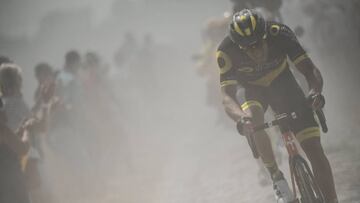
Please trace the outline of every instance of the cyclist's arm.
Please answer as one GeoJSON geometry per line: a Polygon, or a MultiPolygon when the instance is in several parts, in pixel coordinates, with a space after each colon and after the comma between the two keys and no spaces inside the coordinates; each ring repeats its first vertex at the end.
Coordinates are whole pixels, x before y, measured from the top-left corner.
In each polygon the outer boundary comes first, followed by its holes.
{"type": "Polygon", "coordinates": [[[310,93],[321,93],[323,88],[323,81],[322,76],[318,68],[315,66],[310,58],[308,58],[301,61],[301,62],[296,65],[296,67],[305,77],[309,86],[310,93]]]}
{"type": "Polygon", "coordinates": [[[236,73],[232,65],[232,59],[224,50],[220,49],[219,49],[216,54],[218,65],[220,69],[220,83],[222,95],[222,100],[225,112],[227,113],[230,118],[236,122],[238,122],[245,115],[237,101],[236,96],[237,90],[239,86],[236,76],[236,73]]]}
{"type": "Polygon", "coordinates": [[[223,104],[225,111],[230,118],[236,122],[237,122],[242,119],[241,118],[246,116],[245,112],[243,112],[238,103],[236,99],[236,94],[238,86],[236,85],[230,85],[221,88],[222,94],[223,104]]]}
{"type": "Polygon", "coordinates": [[[323,82],[321,74],[319,70],[315,66],[312,61],[307,54],[303,47],[301,46],[294,33],[290,28],[285,25],[281,25],[278,27],[275,24],[275,28],[279,29],[278,36],[278,40],[279,38],[281,44],[289,57],[296,67],[305,77],[309,86],[310,93],[322,93],[323,82]]]}
{"type": "Polygon", "coordinates": [[[234,67],[234,62],[236,58],[236,62],[242,59],[241,58],[236,51],[238,48],[231,40],[229,37],[226,37],[220,44],[216,54],[217,61],[219,69],[220,77],[220,83],[222,95],[222,100],[225,111],[231,119],[237,122],[241,121],[243,117],[249,117],[241,108],[241,106],[238,101],[236,96],[239,89],[244,88],[239,82],[239,74],[234,67]]]}

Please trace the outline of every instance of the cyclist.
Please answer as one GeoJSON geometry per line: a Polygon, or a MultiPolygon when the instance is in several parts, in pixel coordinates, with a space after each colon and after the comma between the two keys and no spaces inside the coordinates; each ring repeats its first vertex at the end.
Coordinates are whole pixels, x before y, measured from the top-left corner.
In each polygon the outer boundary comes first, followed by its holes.
{"type": "Polygon", "coordinates": [[[316,181],[318,182],[324,194],[327,203],[337,202],[337,198],[331,168],[323,150],[320,140],[320,130],[314,118],[312,109],[319,109],[325,104],[321,94],[323,85],[322,76],[297,40],[296,36],[286,25],[266,20],[254,10],[245,9],[234,14],[229,29],[229,33],[220,44],[216,53],[218,65],[220,69],[220,77],[224,108],[226,112],[237,124],[238,129],[243,135],[253,136],[262,161],[270,173],[273,183],[276,198],[285,200],[285,202],[292,202],[294,198],[287,183],[278,167],[274,157],[269,138],[265,131],[261,131],[254,133],[253,126],[264,122],[264,115],[269,105],[275,113],[296,112],[301,112],[301,118],[290,126],[293,131],[311,163],[316,181]],[[310,107],[304,94],[296,81],[289,68],[289,58],[295,66],[305,77],[309,87],[309,95],[315,95],[314,101],[310,107]]]}

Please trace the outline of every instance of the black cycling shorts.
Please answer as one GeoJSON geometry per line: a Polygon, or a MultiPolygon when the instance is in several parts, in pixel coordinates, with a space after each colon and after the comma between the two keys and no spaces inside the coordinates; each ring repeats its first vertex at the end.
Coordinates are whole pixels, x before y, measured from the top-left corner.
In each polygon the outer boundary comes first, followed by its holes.
{"type": "Polygon", "coordinates": [[[244,89],[239,91],[237,97],[242,108],[244,110],[252,106],[257,106],[262,107],[265,113],[269,105],[276,114],[285,113],[296,112],[298,116],[298,119],[294,120],[289,123],[290,130],[295,134],[299,142],[301,142],[309,138],[320,136],[320,132],[319,127],[314,117],[314,113],[307,103],[306,97],[290,70],[287,68],[267,87],[248,85],[244,86],[244,89]]]}

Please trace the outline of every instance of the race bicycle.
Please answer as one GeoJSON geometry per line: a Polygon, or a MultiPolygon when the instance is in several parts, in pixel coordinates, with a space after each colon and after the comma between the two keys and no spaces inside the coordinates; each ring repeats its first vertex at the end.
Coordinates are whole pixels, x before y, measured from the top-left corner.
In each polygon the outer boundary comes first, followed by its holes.
{"type": "MultiPolygon", "coordinates": [[[[293,133],[289,127],[289,121],[298,119],[301,114],[294,112],[289,113],[284,113],[275,115],[275,120],[254,127],[255,132],[276,126],[280,127],[282,133],[282,137],[285,146],[289,155],[289,163],[292,188],[294,196],[298,202],[305,203],[325,203],[324,197],[319,187],[314,178],[314,176],[307,162],[300,154],[296,145],[295,138],[293,133]],[[300,198],[298,198],[297,192],[301,193],[300,194],[300,198]]],[[[322,129],[325,134],[328,130],[324,114],[321,109],[315,111],[322,129]]],[[[253,140],[252,136],[246,136],[254,157],[257,158],[259,157],[254,140],[253,140]]]]}

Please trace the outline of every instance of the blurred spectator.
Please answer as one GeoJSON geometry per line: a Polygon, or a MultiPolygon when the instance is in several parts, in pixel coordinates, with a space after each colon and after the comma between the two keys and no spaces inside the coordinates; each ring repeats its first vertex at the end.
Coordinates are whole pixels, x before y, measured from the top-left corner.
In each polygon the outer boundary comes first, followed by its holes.
{"type": "Polygon", "coordinates": [[[19,128],[21,123],[23,119],[29,116],[30,112],[29,108],[25,102],[21,91],[22,85],[22,80],[21,71],[20,67],[14,64],[5,64],[7,63],[1,65],[0,74],[0,80],[2,97],[4,102],[4,109],[6,113],[8,120],[8,125],[13,132],[19,128]]]}
{"type": "Polygon", "coordinates": [[[118,78],[120,77],[126,79],[128,75],[130,70],[132,67],[138,52],[138,44],[135,37],[134,37],[133,33],[129,32],[127,32],[124,36],[123,42],[117,50],[114,55],[114,61],[117,68],[114,72],[113,75],[118,78]]]}
{"type": "Polygon", "coordinates": [[[111,109],[114,96],[111,88],[107,80],[107,66],[103,65],[102,61],[100,57],[97,53],[93,52],[87,52],[84,59],[84,63],[82,67],[81,77],[82,83],[84,89],[83,96],[84,104],[83,108],[89,109],[83,113],[87,114],[87,122],[92,122],[97,123],[98,118],[105,115],[109,116],[113,112],[111,109]]]}
{"type": "Polygon", "coordinates": [[[83,139],[80,132],[84,126],[79,126],[80,121],[86,119],[82,117],[83,107],[83,92],[80,75],[81,63],[81,56],[77,51],[71,50],[65,54],[65,61],[63,69],[57,72],[54,86],[55,92],[49,91],[49,95],[53,95],[50,100],[56,100],[54,101],[50,101],[51,106],[55,102],[55,107],[47,108],[51,110],[51,115],[45,114],[49,116],[48,123],[48,131],[47,143],[54,153],[61,156],[66,156],[67,160],[76,162],[76,159],[74,151],[81,147],[79,140],[83,139]]]}
{"type": "MultiPolygon", "coordinates": [[[[53,112],[57,106],[61,105],[59,99],[54,95],[55,89],[56,76],[55,73],[50,65],[46,63],[40,63],[34,67],[35,78],[37,79],[38,85],[35,92],[34,97],[34,101],[35,103],[31,110],[33,116],[40,120],[44,123],[44,131],[47,131],[48,126],[49,122],[49,114],[53,112]]],[[[39,151],[40,157],[43,157],[43,152],[42,148],[40,144],[41,142],[40,138],[44,136],[34,136],[32,137],[35,147],[39,151]]],[[[46,134],[48,132],[41,132],[42,134],[46,134]]]]}
{"type": "Polygon", "coordinates": [[[154,66],[154,60],[156,57],[156,52],[157,48],[155,44],[154,38],[152,34],[149,33],[145,35],[143,39],[143,43],[139,51],[139,55],[145,62],[146,60],[145,64],[147,64],[150,66],[154,66]]]}
{"type": "Polygon", "coordinates": [[[0,113],[0,173],[0,202],[13,203],[26,203],[30,202],[20,161],[28,151],[29,147],[29,143],[26,134],[24,134],[25,128],[21,128],[22,122],[29,114],[29,110],[23,99],[21,91],[22,82],[21,71],[20,67],[16,66],[15,64],[3,63],[0,67],[0,83],[2,96],[1,101],[2,107],[0,113]]]}
{"type": "Polygon", "coordinates": [[[78,73],[81,67],[81,59],[80,55],[77,51],[73,50],[68,52],[67,52],[65,56],[65,63],[63,68],[59,73],[57,77],[57,87],[58,92],[57,92],[61,97],[64,102],[69,105],[72,105],[76,96],[76,91],[78,90],[79,82],[78,73]]]}
{"type": "Polygon", "coordinates": [[[56,76],[54,71],[52,67],[49,64],[45,63],[41,63],[36,66],[35,67],[34,71],[35,73],[35,77],[38,83],[34,96],[35,105],[32,111],[38,111],[41,106],[41,104],[48,103],[51,98],[53,97],[55,85],[55,80],[56,76]]]}
{"type": "Polygon", "coordinates": [[[65,63],[63,69],[57,74],[56,81],[56,86],[55,93],[59,98],[64,108],[57,108],[54,114],[55,121],[51,123],[55,124],[54,128],[55,127],[63,127],[70,128],[75,127],[73,119],[77,119],[72,115],[76,115],[74,111],[78,110],[79,105],[80,106],[82,94],[81,86],[81,82],[79,76],[79,71],[81,67],[81,58],[79,53],[74,50],[70,50],[72,51],[67,52],[65,56],[65,63]],[[76,109],[73,105],[77,105],[76,109]]]}
{"type": "Polygon", "coordinates": [[[102,88],[101,86],[105,85],[107,78],[108,67],[103,64],[101,59],[99,55],[95,52],[87,52],[85,55],[84,63],[82,67],[82,71],[81,75],[83,84],[88,91],[94,91],[94,88],[99,89],[97,88],[102,88]]]}
{"type": "Polygon", "coordinates": [[[245,8],[251,9],[258,8],[263,8],[260,10],[264,10],[264,14],[263,12],[261,12],[265,17],[269,15],[273,16],[269,19],[272,19],[281,22],[282,18],[280,13],[280,9],[282,5],[282,0],[271,0],[273,1],[265,0],[230,0],[233,4],[233,13],[237,12],[245,8]]]}
{"type": "Polygon", "coordinates": [[[82,83],[84,87],[84,91],[87,102],[94,105],[94,108],[98,107],[102,105],[109,109],[109,103],[114,102],[118,105],[118,100],[116,99],[115,94],[113,90],[113,85],[112,81],[109,81],[109,67],[103,63],[102,58],[95,52],[86,52],[84,62],[81,75],[82,83]],[[97,101],[95,98],[103,100],[103,103],[97,101]]]}
{"type": "Polygon", "coordinates": [[[122,43],[116,52],[114,58],[115,62],[118,67],[122,67],[127,65],[125,64],[131,63],[132,60],[136,54],[138,50],[138,44],[135,37],[134,37],[133,33],[129,32],[127,32],[124,36],[123,42],[122,43]]]}
{"type": "Polygon", "coordinates": [[[35,131],[28,132],[29,138],[31,146],[30,151],[28,154],[27,166],[25,172],[30,195],[31,201],[35,203],[46,203],[50,201],[50,194],[44,184],[43,179],[44,175],[40,173],[42,166],[42,162],[45,156],[43,146],[44,142],[44,138],[47,138],[47,131],[49,120],[49,115],[54,108],[56,107],[58,100],[56,100],[54,96],[55,84],[55,74],[52,68],[49,64],[45,63],[40,63],[34,67],[34,74],[38,84],[34,95],[34,99],[35,103],[31,110],[31,117],[24,123],[38,122],[41,126],[35,131]]]}
{"type": "Polygon", "coordinates": [[[76,81],[81,65],[81,59],[80,55],[77,51],[73,50],[68,52],[67,52],[65,56],[65,62],[64,67],[59,73],[58,77],[58,82],[60,87],[66,89],[70,86],[74,85],[74,84],[76,81]]]}
{"type": "Polygon", "coordinates": [[[211,107],[215,109],[218,116],[218,122],[226,121],[224,112],[222,107],[221,102],[218,98],[220,97],[219,79],[216,58],[215,53],[218,45],[227,33],[227,29],[231,18],[231,12],[225,12],[223,16],[215,18],[209,19],[205,26],[201,32],[202,40],[203,40],[202,47],[200,53],[192,56],[196,63],[197,73],[206,79],[207,94],[206,97],[207,104],[211,107]]]}
{"type": "Polygon", "coordinates": [[[4,56],[0,56],[0,65],[2,65],[4,63],[13,63],[8,57],[4,56]]]}
{"type": "Polygon", "coordinates": [[[160,80],[157,77],[157,72],[161,72],[163,70],[156,70],[157,53],[159,49],[157,45],[154,40],[153,36],[149,33],[144,36],[142,44],[138,51],[136,58],[136,63],[134,63],[135,67],[130,70],[130,80],[136,84],[147,84],[141,87],[142,94],[146,94],[146,96],[154,96],[159,91],[157,82],[160,80]]]}

